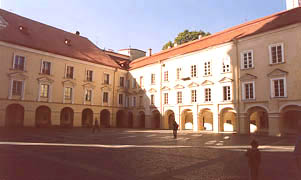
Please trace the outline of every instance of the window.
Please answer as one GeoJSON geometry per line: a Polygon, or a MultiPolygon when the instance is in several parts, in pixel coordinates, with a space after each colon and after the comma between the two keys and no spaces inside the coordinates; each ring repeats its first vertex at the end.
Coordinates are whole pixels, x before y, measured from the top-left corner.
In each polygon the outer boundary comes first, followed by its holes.
{"type": "Polygon", "coordinates": [[[71,100],[72,96],[72,88],[70,87],[66,87],[64,93],[64,99],[67,100],[71,100]]]}
{"type": "Polygon", "coordinates": [[[225,73],[230,72],[231,68],[230,70],[230,60],[231,59],[227,58],[223,60],[222,65],[222,69],[223,73],[225,73]]]}
{"type": "Polygon", "coordinates": [[[204,75],[207,76],[211,75],[211,63],[212,62],[208,61],[204,63],[204,75]]]}
{"type": "Polygon", "coordinates": [[[286,97],[286,83],[285,78],[279,78],[275,79],[272,79],[272,97],[286,97]]]}
{"type": "Polygon", "coordinates": [[[133,89],[137,87],[136,84],[136,79],[134,77],[133,81],[132,86],[133,89]]]}
{"type": "Polygon", "coordinates": [[[197,102],[197,95],[196,90],[191,90],[191,101],[192,103],[197,102]]]}
{"type": "Polygon", "coordinates": [[[22,94],[23,85],[23,81],[21,81],[13,80],[12,95],[17,96],[21,96],[22,94]]]}
{"type": "Polygon", "coordinates": [[[164,104],[168,104],[168,93],[164,93],[164,104]]]}
{"type": "Polygon", "coordinates": [[[13,69],[14,67],[14,69],[24,71],[25,69],[25,57],[23,56],[16,55],[14,59],[13,69]]]}
{"type": "Polygon", "coordinates": [[[243,83],[243,89],[242,87],[243,93],[242,92],[243,96],[243,99],[247,100],[254,99],[255,99],[255,93],[254,89],[255,90],[254,86],[254,82],[247,82],[243,83]]]}
{"type": "Polygon", "coordinates": [[[154,85],[155,83],[155,74],[151,74],[151,84],[154,85]]]}
{"type": "Polygon", "coordinates": [[[129,96],[125,96],[126,103],[126,107],[129,107],[129,96]]]}
{"type": "Polygon", "coordinates": [[[270,45],[269,49],[270,51],[270,62],[271,64],[275,64],[284,62],[283,44],[273,44],[275,45],[270,45]]]}
{"type": "Polygon", "coordinates": [[[120,77],[120,87],[124,87],[124,77],[120,77]]]}
{"type": "Polygon", "coordinates": [[[181,68],[177,68],[176,73],[176,79],[179,80],[181,79],[181,68]]]}
{"type": "Polygon", "coordinates": [[[211,102],[211,88],[205,88],[205,102],[211,102]]]}
{"type": "Polygon", "coordinates": [[[140,76],[140,87],[144,87],[143,80],[143,76],[140,76]]]}
{"type": "Polygon", "coordinates": [[[86,90],[85,95],[85,101],[86,101],[90,102],[92,99],[92,90],[86,90]]]}
{"type": "Polygon", "coordinates": [[[143,96],[139,96],[139,105],[140,107],[143,106],[143,96]]]}
{"type": "Polygon", "coordinates": [[[50,75],[51,63],[47,61],[42,61],[42,66],[41,73],[44,74],[50,75]]]}
{"type": "Polygon", "coordinates": [[[108,96],[109,96],[108,92],[103,92],[103,103],[108,103],[108,96]]]}
{"type": "Polygon", "coordinates": [[[192,65],[191,68],[191,77],[196,77],[197,76],[197,72],[196,65],[192,65]]]}
{"type": "Polygon", "coordinates": [[[133,105],[135,108],[136,104],[136,97],[134,95],[133,100],[133,105]]]}
{"type": "Polygon", "coordinates": [[[119,94],[119,104],[122,105],[123,103],[123,94],[119,94]]]}
{"type": "Polygon", "coordinates": [[[241,68],[243,69],[247,69],[255,67],[253,65],[253,51],[251,50],[246,51],[242,52],[241,57],[241,61],[242,65],[241,68]]]}
{"type": "Polygon", "coordinates": [[[106,73],[104,75],[104,84],[109,84],[110,75],[106,73]]]}
{"type": "Polygon", "coordinates": [[[168,81],[168,71],[165,71],[164,74],[164,81],[168,81]]]}
{"type": "Polygon", "coordinates": [[[73,79],[74,75],[74,67],[70,66],[67,66],[66,74],[66,78],[68,78],[73,79]]]}
{"type": "Polygon", "coordinates": [[[129,88],[130,86],[130,80],[126,80],[126,88],[129,88]]]}
{"type": "Polygon", "coordinates": [[[40,97],[48,98],[49,92],[49,85],[47,84],[41,84],[40,87],[40,97]]]}
{"type": "Polygon", "coordinates": [[[182,93],[183,92],[179,91],[177,93],[177,103],[180,104],[182,103],[182,93]]]}
{"type": "Polygon", "coordinates": [[[89,70],[88,70],[86,72],[86,80],[90,82],[92,82],[93,78],[93,71],[89,70]]]}
{"type": "Polygon", "coordinates": [[[155,96],[153,95],[151,95],[151,105],[154,105],[155,101],[154,103],[155,99],[155,96]]]}
{"type": "Polygon", "coordinates": [[[226,101],[230,101],[231,99],[231,90],[230,86],[224,86],[223,89],[223,100],[226,101]]]}

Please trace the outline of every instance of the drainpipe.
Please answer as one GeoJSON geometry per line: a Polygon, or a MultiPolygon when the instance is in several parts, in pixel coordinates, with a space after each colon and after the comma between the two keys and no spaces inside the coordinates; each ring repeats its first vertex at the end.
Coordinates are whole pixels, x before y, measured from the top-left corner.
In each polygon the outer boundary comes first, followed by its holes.
{"type": "Polygon", "coordinates": [[[240,108],[239,104],[240,100],[240,83],[239,79],[240,75],[240,66],[239,59],[240,55],[239,57],[238,46],[238,40],[236,39],[234,39],[234,42],[236,50],[236,60],[237,66],[235,74],[236,78],[236,82],[237,82],[236,84],[237,88],[236,86],[237,91],[236,95],[237,95],[236,101],[237,109],[237,118],[238,116],[237,125],[238,129],[237,130],[239,134],[241,132],[240,121],[240,108]]]}
{"type": "Polygon", "coordinates": [[[111,121],[113,124],[114,117],[113,119],[114,115],[113,117],[115,104],[114,101],[115,103],[115,78],[117,70],[117,68],[115,68],[113,78],[113,88],[111,89],[113,89],[112,104],[112,112],[111,121]]]}

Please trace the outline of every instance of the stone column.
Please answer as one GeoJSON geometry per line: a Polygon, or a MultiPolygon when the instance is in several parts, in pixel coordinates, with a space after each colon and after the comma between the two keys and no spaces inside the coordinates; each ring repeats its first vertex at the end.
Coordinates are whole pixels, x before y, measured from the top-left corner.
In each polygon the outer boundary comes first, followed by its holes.
{"type": "Polygon", "coordinates": [[[280,113],[269,113],[269,135],[272,136],[279,136],[281,135],[280,132],[279,126],[281,118],[280,117],[280,113]]]}
{"type": "MultiPolygon", "coordinates": [[[[25,109],[24,116],[24,126],[27,127],[34,127],[35,125],[35,111],[31,109],[25,109]]],[[[25,108],[27,107],[25,106],[24,106],[25,108]]]]}
{"type": "Polygon", "coordinates": [[[248,114],[246,113],[239,113],[238,115],[238,119],[239,123],[238,132],[242,134],[249,134],[250,132],[250,127],[249,123],[248,114]]]}
{"type": "Polygon", "coordinates": [[[220,132],[220,117],[218,109],[218,105],[215,105],[212,110],[213,116],[213,132],[217,133],[220,132]]]}
{"type": "Polygon", "coordinates": [[[81,127],[81,123],[82,125],[81,120],[81,114],[82,116],[81,112],[74,112],[73,127],[81,127]]]}
{"type": "Polygon", "coordinates": [[[198,121],[198,109],[197,105],[194,105],[192,110],[193,116],[193,131],[198,131],[199,124],[198,121]]]}

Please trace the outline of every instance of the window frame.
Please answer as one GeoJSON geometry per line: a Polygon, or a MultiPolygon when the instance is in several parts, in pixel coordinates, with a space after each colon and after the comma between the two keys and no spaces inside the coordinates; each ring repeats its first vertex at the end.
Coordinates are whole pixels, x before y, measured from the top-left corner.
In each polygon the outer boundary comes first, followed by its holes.
{"type": "Polygon", "coordinates": [[[255,81],[245,81],[247,82],[242,82],[242,99],[245,100],[255,100],[256,98],[255,94],[256,96],[255,87],[255,81]],[[253,98],[247,98],[246,95],[247,95],[246,92],[246,84],[252,84],[253,88],[253,98]]]}
{"type": "Polygon", "coordinates": [[[102,98],[102,102],[105,103],[109,103],[109,92],[105,91],[101,94],[103,95],[102,98]],[[106,93],[106,97],[105,95],[106,93]],[[106,100],[106,101],[105,102],[105,100],[106,100]]]}
{"type": "Polygon", "coordinates": [[[65,78],[70,79],[74,79],[75,70],[73,69],[75,69],[74,66],[70,65],[66,65],[65,72],[65,78]],[[68,77],[68,67],[72,67],[73,68],[72,71],[72,77],[68,77]]]}
{"type": "Polygon", "coordinates": [[[164,93],[163,97],[164,99],[163,103],[164,101],[164,105],[167,105],[168,103],[168,93],[164,93]]]}
{"type": "Polygon", "coordinates": [[[229,57],[225,58],[223,58],[222,63],[222,73],[230,73],[231,71],[231,58],[229,57]],[[227,67],[228,66],[230,67],[227,67]]]}
{"type": "Polygon", "coordinates": [[[110,84],[110,74],[109,73],[105,73],[104,71],[104,75],[103,84],[108,85],[110,84]],[[107,79],[106,80],[106,78],[107,78],[107,79]]]}
{"type": "Polygon", "coordinates": [[[72,101],[73,97],[73,92],[74,94],[73,89],[75,88],[67,86],[65,87],[64,88],[64,100],[68,100],[72,101]],[[66,98],[66,89],[69,88],[71,89],[70,94],[70,99],[68,98],[66,98]]]}
{"type": "Polygon", "coordinates": [[[23,94],[24,88],[24,80],[22,80],[12,79],[11,88],[11,96],[20,96],[20,98],[23,94]],[[14,82],[20,82],[21,83],[21,87],[20,94],[14,94],[14,82]]]}
{"type": "Polygon", "coordinates": [[[232,89],[231,85],[226,85],[222,86],[223,88],[223,102],[226,102],[234,100],[232,99],[233,97],[232,98],[233,94],[232,93],[232,89]],[[225,87],[229,87],[229,91],[228,89],[226,93],[227,96],[226,97],[228,97],[228,90],[230,93],[229,97],[231,98],[225,98],[225,92],[224,93],[225,88],[224,90],[225,87]]]}
{"type": "Polygon", "coordinates": [[[271,78],[270,81],[271,94],[271,98],[287,98],[287,88],[286,77],[279,77],[275,78],[271,78]],[[283,87],[284,85],[283,89],[284,93],[283,91],[284,96],[275,96],[275,88],[274,81],[276,81],[277,80],[283,80],[283,87]]]}
{"type": "Polygon", "coordinates": [[[164,71],[164,75],[163,78],[164,82],[168,82],[169,81],[168,72],[169,71],[164,71]]]}
{"type": "Polygon", "coordinates": [[[203,65],[204,69],[204,74],[203,75],[207,77],[208,76],[212,76],[212,64],[211,60],[206,60],[208,61],[204,61],[203,65]],[[208,66],[208,62],[209,64],[209,69],[208,66]],[[206,73],[207,70],[207,75],[206,73]],[[206,64],[207,62],[207,66],[206,64]]]}
{"type": "Polygon", "coordinates": [[[252,50],[244,50],[246,51],[242,51],[241,54],[241,69],[251,69],[255,67],[254,64],[254,51],[252,50]],[[245,60],[244,57],[245,54],[247,54],[247,68],[244,67],[245,64],[244,61],[245,60]],[[251,59],[252,65],[250,68],[249,58],[248,54],[251,53],[251,59]]]}
{"type": "Polygon", "coordinates": [[[197,103],[197,90],[195,89],[191,89],[191,103],[197,103]]]}
{"type": "Polygon", "coordinates": [[[150,98],[151,96],[150,101],[151,99],[150,103],[151,105],[155,105],[155,96],[156,95],[152,94],[151,94],[150,98]]]}
{"type": "Polygon", "coordinates": [[[123,101],[124,95],[125,94],[119,93],[118,98],[118,104],[120,105],[124,105],[124,99],[123,101]]]}
{"type": "Polygon", "coordinates": [[[181,91],[177,91],[177,104],[183,104],[183,92],[181,91]]]}
{"type": "Polygon", "coordinates": [[[156,80],[155,75],[153,72],[151,75],[151,85],[155,85],[156,83],[156,81],[155,78],[156,80]]]}
{"type": "Polygon", "coordinates": [[[119,79],[119,86],[121,87],[125,87],[125,77],[124,76],[120,76],[119,79]]]}
{"type": "Polygon", "coordinates": [[[51,61],[43,60],[42,60],[41,64],[41,68],[40,73],[44,75],[51,75],[52,73],[52,62],[51,61]],[[50,66],[49,70],[49,74],[44,72],[44,62],[46,62],[50,64],[50,65],[49,68],[50,66]]]}
{"type": "Polygon", "coordinates": [[[210,87],[205,87],[204,90],[204,102],[207,103],[211,103],[212,101],[212,88],[210,87]],[[206,96],[207,98],[206,90],[209,89],[209,93],[210,92],[208,96],[208,98],[211,100],[207,100],[206,96]]]}
{"type": "Polygon", "coordinates": [[[190,77],[193,78],[197,78],[197,65],[195,64],[193,65],[191,65],[190,68],[190,73],[191,71],[190,77]]]}
{"type": "Polygon", "coordinates": [[[40,90],[39,95],[42,99],[43,98],[49,98],[50,90],[50,85],[47,83],[40,83],[40,87],[39,92],[40,90]],[[42,93],[42,86],[44,85],[48,86],[47,89],[47,96],[44,96],[44,93],[42,93]]]}
{"type": "Polygon", "coordinates": [[[89,88],[86,88],[85,91],[84,98],[85,102],[91,102],[92,104],[93,94],[93,90],[89,88]],[[90,93],[91,91],[90,95],[90,99],[86,97],[89,97],[87,96],[89,91],[90,93]]]}
{"type": "Polygon", "coordinates": [[[14,54],[13,59],[13,68],[14,70],[25,71],[26,67],[26,56],[18,54],[14,54]],[[16,68],[16,65],[18,64],[15,63],[16,59],[16,57],[23,57],[24,59],[23,69],[16,68]]]}
{"type": "Polygon", "coordinates": [[[270,65],[273,65],[285,63],[284,54],[284,43],[277,43],[269,45],[269,55],[270,65]],[[277,49],[278,46],[281,46],[281,54],[282,52],[281,56],[282,55],[281,57],[282,61],[280,62],[278,62],[278,60],[277,56],[278,58],[277,49]],[[276,63],[273,63],[272,54],[272,48],[275,47],[276,47],[276,63]]]}
{"type": "Polygon", "coordinates": [[[89,82],[93,82],[94,78],[94,71],[90,69],[86,69],[85,80],[85,81],[89,82]],[[91,76],[90,78],[90,73],[87,72],[91,72],[91,76]]]}
{"type": "Polygon", "coordinates": [[[183,68],[179,67],[177,68],[176,69],[176,80],[181,80],[182,76],[182,69],[183,68]]]}

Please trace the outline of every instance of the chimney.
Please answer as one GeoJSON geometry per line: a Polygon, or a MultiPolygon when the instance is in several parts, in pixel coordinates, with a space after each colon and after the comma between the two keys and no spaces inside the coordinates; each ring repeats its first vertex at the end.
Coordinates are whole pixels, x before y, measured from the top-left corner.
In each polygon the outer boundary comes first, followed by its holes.
{"type": "Polygon", "coordinates": [[[199,34],[198,39],[200,39],[204,36],[200,35],[199,34]]]}
{"type": "Polygon", "coordinates": [[[149,50],[149,56],[153,55],[152,54],[152,49],[151,48],[147,49],[149,50]]]}
{"type": "Polygon", "coordinates": [[[174,47],[177,47],[179,45],[176,43],[174,43],[174,47]]]}
{"type": "Polygon", "coordinates": [[[78,31],[76,31],[76,35],[78,35],[79,37],[80,33],[79,31],[78,31]]]}

